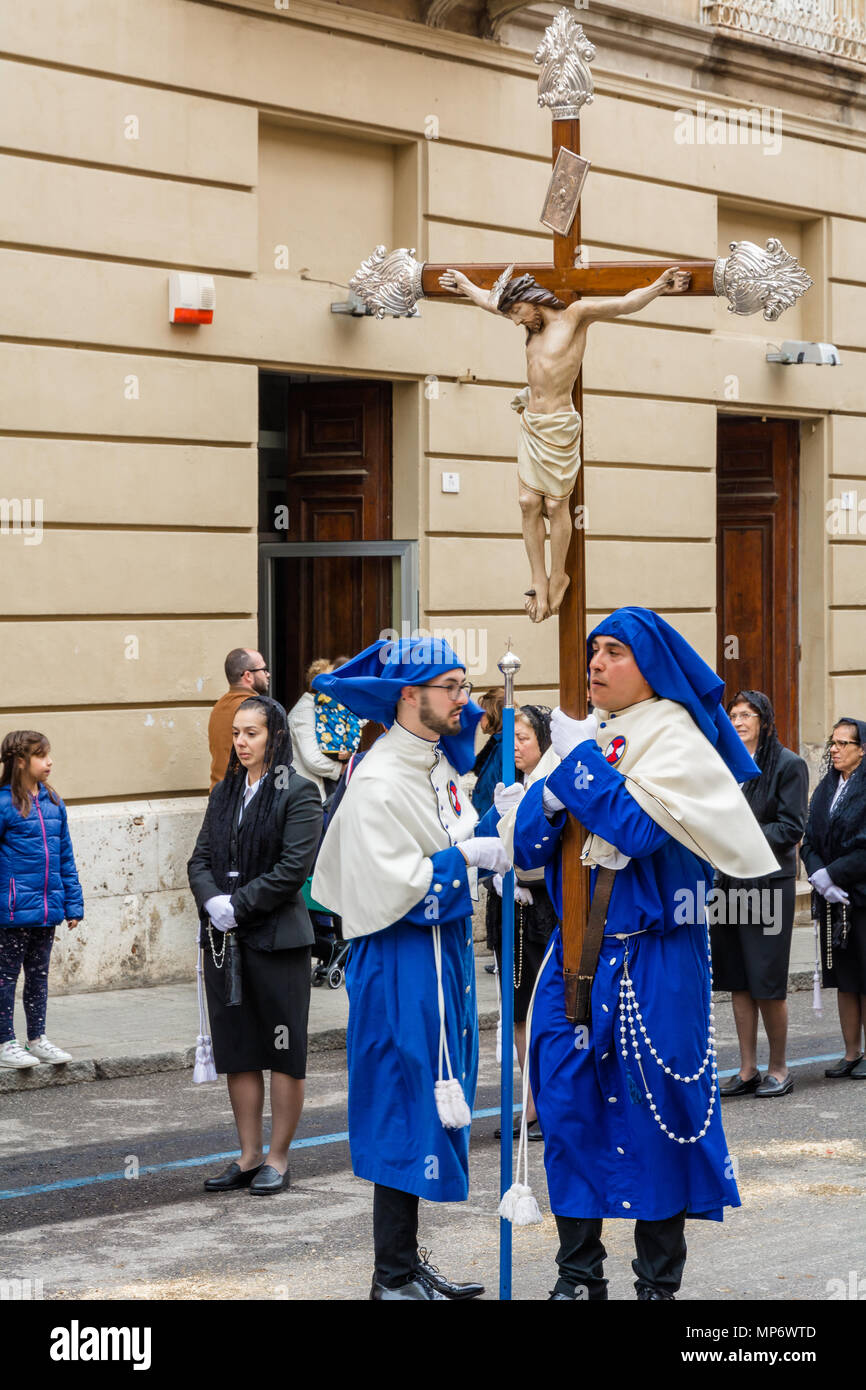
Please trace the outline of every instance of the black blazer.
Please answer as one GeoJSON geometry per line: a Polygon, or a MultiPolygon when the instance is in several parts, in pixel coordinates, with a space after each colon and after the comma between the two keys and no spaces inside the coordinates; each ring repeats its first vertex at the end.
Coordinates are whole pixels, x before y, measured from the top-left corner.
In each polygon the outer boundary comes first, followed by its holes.
{"type": "Polygon", "coordinates": [[[853,903],[859,907],[866,906],[866,824],[860,819],[853,827],[849,820],[837,814],[831,817],[828,810],[831,794],[820,795],[822,783],[813,796],[801,850],[801,860],[809,876],[821,868],[826,868],[834,884],[848,892],[853,903]]]}
{"type": "Polygon", "coordinates": [[[795,876],[797,872],[797,848],[805,829],[808,807],[808,766],[801,757],[783,746],[780,751],[775,773],[769,788],[764,816],[760,823],[769,844],[779,862],[779,871],[767,877],[775,878],[795,876]]]}
{"type": "MultiPolygon", "coordinates": [[[[317,787],[290,768],[288,785],[275,792],[274,815],[281,840],[281,852],[273,867],[233,892],[231,898],[240,939],[244,944],[267,951],[313,945],[314,933],[301,891],[314,863],[322,829],[322,803],[317,787]]],[[[201,921],[206,922],[204,903],[223,892],[212,879],[209,805],[188,866],[189,883],[198,907],[201,921]]],[[[243,819],[237,833],[244,835],[243,819]]]]}

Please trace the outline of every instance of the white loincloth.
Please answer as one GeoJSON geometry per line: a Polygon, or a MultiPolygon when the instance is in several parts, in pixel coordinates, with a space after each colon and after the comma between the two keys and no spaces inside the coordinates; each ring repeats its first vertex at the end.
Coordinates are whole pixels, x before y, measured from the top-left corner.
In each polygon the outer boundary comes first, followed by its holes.
{"type": "Polygon", "coordinates": [[[572,492],[580,465],[581,415],[574,410],[546,414],[526,410],[530,390],[527,386],[513,398],[511,405],[520,415],[521,427],[518,442],[518,475],[521,483],[532,491],[553,498],[567,498],[572,492]]]}

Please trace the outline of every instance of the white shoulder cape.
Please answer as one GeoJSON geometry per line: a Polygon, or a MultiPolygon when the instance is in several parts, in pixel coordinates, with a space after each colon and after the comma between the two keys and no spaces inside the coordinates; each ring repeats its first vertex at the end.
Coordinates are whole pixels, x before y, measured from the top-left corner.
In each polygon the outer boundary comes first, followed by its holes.
{"type": "MultiPolygon", "coordinates": [[[[478,816],[460,785],[459,775],[436,744],[420,738],[395,723],[374,745],[357,768],[325,836],[318,857],[312,883],[313,898],[341,916],[343,933],[347,939],[377,932],[401,920],[430,890],[433,872],[430,856],[473,835],[478,816]]],[[[476,889],[477,871],[469,869],[470,887],[476,889]]]]}
{"type": "MultiPolygon", "coordinates": [[[[731,878],[755,878],[776,872],[779,865],[733,774],[699,729],[684,705],[654,696],[613,715],[597,709],[600,724],[596,740],[606,758],[626,779],[627,790],[650,817],[685,847],[731,878]]],[[[603,838],[591,834],[584,847],[583,858],[588,865],[609,862],[611,847],[603,838]]]]}

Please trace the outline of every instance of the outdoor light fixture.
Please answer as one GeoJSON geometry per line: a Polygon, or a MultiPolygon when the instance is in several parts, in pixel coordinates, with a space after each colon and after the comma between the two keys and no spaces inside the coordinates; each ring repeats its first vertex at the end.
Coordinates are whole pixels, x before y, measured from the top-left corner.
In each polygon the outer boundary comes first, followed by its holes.
{"type": "Polygon", "coordinates": [[[785,340],[778,351],[766,354],[766,361],[788,365],[810,364],[835,366],[842,365],[838,349],[831,343],[785,340]]]}

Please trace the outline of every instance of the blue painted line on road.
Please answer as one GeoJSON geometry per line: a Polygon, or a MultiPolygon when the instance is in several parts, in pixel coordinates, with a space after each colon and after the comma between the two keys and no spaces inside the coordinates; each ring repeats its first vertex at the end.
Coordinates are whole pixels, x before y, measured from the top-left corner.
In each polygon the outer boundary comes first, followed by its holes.
{"type": "MultiPolygon", "coordinates": [[[[126,1171],[112,1171],[17,1189],[0,1190],[0,1200],[39,1195],[52,1192],[74,1189],[111,1181],[128,1179],[126,1171]]],[[[229,1151],[140,1167],[137,1171],[137,1177],[170,1170],[188,1168],[239,1158],[240,1151],[229,1151]]],[[[349,1138],[348,1131],[324,1135],[307,1137],[293,1142],[292,1151],[347,1142],[349,1138]]],[[[793,1060],[788,1063],[790,1068],[838,1060],[838,1053],[816,1056],[793,1060]]],[[[500,1115],[500,1106],[472,1111],[473,1120],[500,1115]]],[[[739,1068],[718,1072],[719,1077],[724,1079],[737,1073],[739,1068]]],[[[513,1106],[514,1113],[519,1113],[521,1108],[519,1104],[513,1106]]]]}

